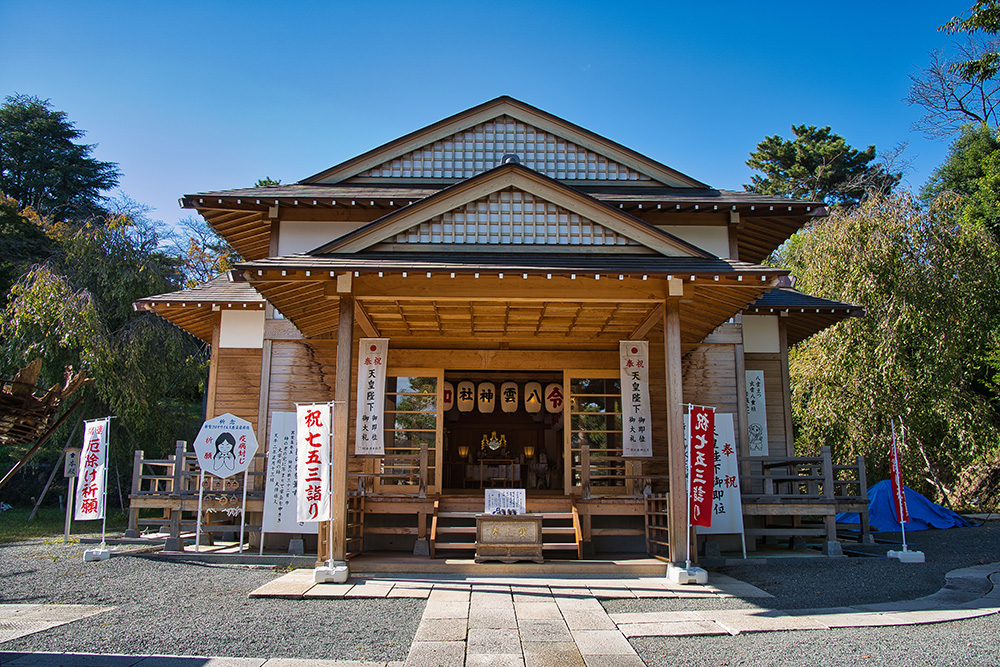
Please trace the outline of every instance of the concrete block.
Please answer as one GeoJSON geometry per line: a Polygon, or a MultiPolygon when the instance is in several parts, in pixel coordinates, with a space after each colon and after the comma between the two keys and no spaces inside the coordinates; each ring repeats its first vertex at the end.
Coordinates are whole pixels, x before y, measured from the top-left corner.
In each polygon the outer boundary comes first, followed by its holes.
{"type": "Polygon", "coordinates": [[[475,654],[496,654],[521,655],[520,638],[517,629],[499,629],[469,628],[467,638],[467,655],[471,657],[475,654]]]}
{"type": "Polygon", "coordinates": [[[583,656],[594,655],[637,655],[631,645],[620,632],[604,630],[581,630],[572,632],[573,638],[583,656]]]}
{"type": "Polygon", "coordinates": [[[518,628],[522,644],[526,642],[571,642],[573,638],[565,620],[527,620],[518,622],[518,628]]]}
{"type": "Polygon", "coordinates": [[[423,619],[418,627],[413,641],[465,641],[468,628],[466,619],[423,619]]]}
{"type": "Polygon", "coordinates": [[[823,555],[834,557],[844,556],[841,543],[838,541],[829,541],[823,543],[822,551],[823,555]]]}
{"type": "Polygon", "coordinates": [[[456,667],[464,663],[466,649],[465,642],[413,642],[404,665],[406,667],[456,667]]]}
{"type": "Polygon", "coordinates": [[[525,667],[585,667],[585,661],[573,641],[564,642],[531,642],[522,644],[523,650],[525,667]]]}
{"type": "Polygon", "coordinates": [[[414,544],[413,553],[414,556],[429,556],[429,543],[427,537],[422,539],[417,539],[414,544]]]}
{"type": "Polygon", "coordinates": [[[304,555],[304,539],[300,538],[293,538],[289,540],[287,552],[290,555],[294,555],[299,556],[304,555]]]}

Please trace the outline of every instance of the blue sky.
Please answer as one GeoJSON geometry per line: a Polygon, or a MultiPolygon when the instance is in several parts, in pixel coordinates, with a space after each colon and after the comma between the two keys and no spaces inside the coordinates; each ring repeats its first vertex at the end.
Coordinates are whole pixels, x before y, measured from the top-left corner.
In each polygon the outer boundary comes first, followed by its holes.
{"type": "Polygon", "coordinates": [[[605,136],[721,189],[741,189],[753,173],[743,164],[758,142],[771,133],[791,137],[791,124],[829,125],[856,148],[875,144],[881,151],[908,141],[907,157],[914,160],[903,184],[917,190],[946,155],[947,143],[910,130],[921,111],[903,103],[913,73],[928,62],[928,52],[946,46],[949,38],[935,30],[950,17],[967,11],[973,0],[892,2],[677,2],[234,2],[151,2],[0,0],[0,96],[22,93],[49,99],[98,145],[95,156],[121,165],[123,193],[154,208],[153,217],[172,223],[192,214],[177,207],[182,194],[245,186],[266,175],[291,183],[437,120],[505,93],[605,136]]]}

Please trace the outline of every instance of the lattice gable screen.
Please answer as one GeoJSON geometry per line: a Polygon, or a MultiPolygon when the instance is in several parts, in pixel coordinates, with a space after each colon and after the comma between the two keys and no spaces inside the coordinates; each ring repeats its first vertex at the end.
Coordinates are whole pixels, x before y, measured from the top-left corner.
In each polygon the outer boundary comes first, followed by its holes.
{"type": "Polygon", "coordinates": [[[382,178],[469,178],[499,165],[504,154],[516,154],[523,165],[555,179],[613,181],[648,181],[652,179],[604,156],[506,115],[502,116],[455,134],[378,166],[359,175],[363,177],[382,178]]]}
{"type": "Polygon", "coordinates": [[[600,224],[522,190],[512,187],[497,192],[436,217],[397,235],[391,241],[397,243],[446,244],[572,245],[603,246],[638,245],[634,241],[600,224]]]}

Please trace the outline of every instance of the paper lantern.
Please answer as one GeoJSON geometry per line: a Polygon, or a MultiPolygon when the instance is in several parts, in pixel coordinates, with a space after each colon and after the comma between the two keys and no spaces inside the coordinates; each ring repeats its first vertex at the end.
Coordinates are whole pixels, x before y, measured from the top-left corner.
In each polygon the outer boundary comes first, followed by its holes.
{"type": "Polygon", "coordinates": [[[533,414],[540,412],[542,408],[543,398],[542,387],[540,383],[536,382],[530,382],[524,385],[524,402],[526,411],[533,414]]]}
{"type": "Polygon", "coordinates": [[[499,397],[500,404],[503,412],[508,413],[517,412],[519,399],[518,392],[518,387],[517,382],[509,381],[503,383],[500,388],[499,397]]]}
{"type": "Polygon", "coordinates": [[[564,397],[561,384],[553,383],[545,386],[544,397],[546,409],[550,413],[555,413],[562,412],[564,400],[564,397]]]}
{"type": "Polygon", "coordinates": [[[483,382],[478,385],[477,392],[477,398],[479,411],[484,414],[491,414],[494,410],[496,399],[496,388],[494,383],[490,382],[483,382]]]}
{"type": "Polygon", "coordinates": [[[457,389],[456,401],[460,412],[466,413],[472,411],[475,405],[476,387],[471,381],[463,381],[458,384],[457,389]]]}
{"type": "Polygon", "coordinates": [[[447,411],[451,410],[454,405],[454,387],[452,383],[447,381],[443,383],[442,397],[443,403],[443,411],[447,412],[447,411]]]}

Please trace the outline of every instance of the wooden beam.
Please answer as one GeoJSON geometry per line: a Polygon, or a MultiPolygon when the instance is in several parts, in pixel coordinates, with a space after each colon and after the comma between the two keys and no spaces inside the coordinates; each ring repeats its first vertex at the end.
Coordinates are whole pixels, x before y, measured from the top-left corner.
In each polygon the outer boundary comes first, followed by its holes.
{"type": "Polygon", "coordinates": [[[663,314],[663,306],[661,302],[654,308],[642,323],[631,332],[629,339],[633,340],[642,338],[658,323],[662,322],[663,314]]]}
{"type": "Polygon", "coordinates": [[[669,468],[670,509],[668,529],[670,558],[675,563],[681,563],[684,559],[688,537],[687,522],[687,500],[684,432],[683,425],[683,381],[681,356],[680,305],[677,299],[669,299],[664,310],[664,340],[666,373],[667,429],[669,468]]]}
{"type": "Polygon", "coordinates": [[[359,326],[368,337],[382,337],[378,329],[372,322],[370,318],[361,303],[355,301],[355,317],[359,326]]]}

